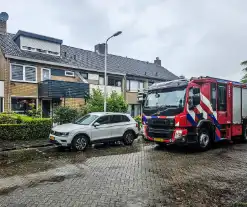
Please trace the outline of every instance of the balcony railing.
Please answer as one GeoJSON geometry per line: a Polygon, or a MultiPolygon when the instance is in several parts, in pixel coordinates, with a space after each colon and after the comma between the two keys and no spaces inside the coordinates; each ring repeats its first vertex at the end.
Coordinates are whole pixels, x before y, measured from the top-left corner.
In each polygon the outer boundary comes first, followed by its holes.
{"type": "Polygon", "coordinates": [[[70,98],[82,98],[86,97],[89,93],[89,84],[85,83],[76,82],[72,82],[53,80],[46,80],[39,83],[39,97],[42,98],[59,98],[63,97],[70,98]]]}

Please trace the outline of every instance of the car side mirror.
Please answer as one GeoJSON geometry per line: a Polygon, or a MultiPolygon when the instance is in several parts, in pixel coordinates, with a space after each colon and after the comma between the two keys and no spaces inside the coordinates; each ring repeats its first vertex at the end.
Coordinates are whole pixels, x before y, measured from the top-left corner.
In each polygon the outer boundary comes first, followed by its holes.
{"type": "Polygon", "coordinates": [[[95,127],[99,126],[101,125],[97,122],[96,122],[92,125],[95,127]]]}

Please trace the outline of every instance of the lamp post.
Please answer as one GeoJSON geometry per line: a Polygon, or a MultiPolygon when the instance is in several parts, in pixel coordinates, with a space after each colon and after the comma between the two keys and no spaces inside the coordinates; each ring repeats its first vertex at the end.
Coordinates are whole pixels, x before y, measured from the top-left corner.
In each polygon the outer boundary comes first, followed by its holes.
{"type": "Polygon", "coordinates": [[[105,67],[104,82],[104,112],[106,112],[106,106],[107,90],[107,86],[106,88],[107,84],[106,86],[107,82],[107,50],[108,52],[107,48],[108,48],[107,44],[110,39],[119,35],[123,32],[121,31],[119,31],[117,32],[108,38],[107,39],[105,43],[105,67]]]}

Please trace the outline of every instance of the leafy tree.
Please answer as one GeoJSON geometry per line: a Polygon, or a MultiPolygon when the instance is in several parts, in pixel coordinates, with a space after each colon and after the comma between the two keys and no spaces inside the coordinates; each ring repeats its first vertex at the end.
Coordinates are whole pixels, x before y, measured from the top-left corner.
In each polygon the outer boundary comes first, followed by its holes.
{"type": "MultiPolygon", "coordinates": [[[[90,97],[87,102],[86,109],[87,112],[100,112],[104,111],[104,95],[100,89],[93,89],[92,95],[90,95],[90,97]]],[[[109,97],[107,97],[107,111],[112,112],[127,112],[127,104],[124,99],[123,96],[113,91],[109,97]]]]}
{"type": "MultiPolygon", "coordinates": [[[[247,61],[243,61],[242,63],[241,61],[241,66],[242,66],[245,68],[241,69],[246,72],[247,72],[247,61]]],[[[247,73],[242,77],[241,82],[243,83],[247,83],[247,73]]]]}
{"type": "Polygon", "coordinates": [[[86,108],[88,112],[99,112],[104,111],[104,98],[103,94],[100,89],[93,89],[92,93],[87,101],[87,103],[86,108]]]}
{"type": "Polygon", "coordinates": [[[114,112],[122,112],[126,113],[128,108],[128,106],[123,96],[118,94],[117,92],[113,91],[109,97],[107,99],[107,111],[114,112]]]}

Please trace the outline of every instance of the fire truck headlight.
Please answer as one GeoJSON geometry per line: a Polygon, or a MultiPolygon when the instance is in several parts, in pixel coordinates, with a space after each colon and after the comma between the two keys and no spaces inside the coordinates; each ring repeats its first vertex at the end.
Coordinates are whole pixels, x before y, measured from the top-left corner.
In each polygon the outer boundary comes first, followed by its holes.
{"type": "Polygon", "coordinates": [[[183,134],[183,130],[177,130],[176,129],[174,138],[176,139],[181,138],[183,134]]]}
{"type": "Polygon", "coordinates": [[[176,129],[175,131],[174,138],[177,139],[182,139],[183,140],[185,136],[186,136],[188,132],[187,129],[176,129]]]}

